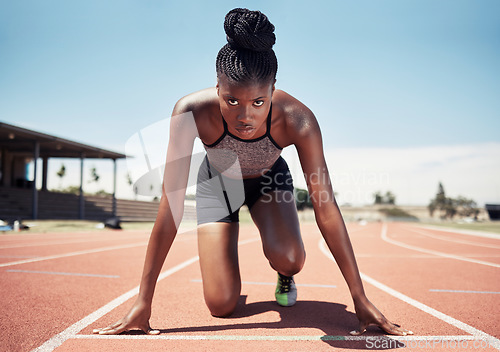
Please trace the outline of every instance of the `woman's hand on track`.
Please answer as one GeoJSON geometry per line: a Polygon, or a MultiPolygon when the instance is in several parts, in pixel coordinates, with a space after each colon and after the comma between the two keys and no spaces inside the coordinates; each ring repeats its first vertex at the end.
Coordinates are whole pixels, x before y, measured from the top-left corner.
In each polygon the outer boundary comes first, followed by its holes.
{"type": "Polygon", "coordinates": [[[409,335],[413,335],[413,332],[400,327],[400,326],[389,321],[366,297],[365,298],[355,303],[356,314],[358,318],[360,323],[359,330],[350,332],[351,335],[357,336],[361,335],[366,332],[366,328],[370,325],[376,325],[383,330],[388,334],[404,336],[409,335]]]}
{"type": "Polygon", "coordinates": [[[151,306],[144,303],[140,303],[136,302],[133,306],[129,312],[125,317],[113,324],[107,327],[99,329],[94,329],[93,332],[95,334],[106,335],[112,335],[119,334],[126,331],[137,329],[141,330],[145,333],[149,335],[157,335],[161,332],[158,330],[154,330],[149,326],[149,321],[151,314],[151,306]]]}

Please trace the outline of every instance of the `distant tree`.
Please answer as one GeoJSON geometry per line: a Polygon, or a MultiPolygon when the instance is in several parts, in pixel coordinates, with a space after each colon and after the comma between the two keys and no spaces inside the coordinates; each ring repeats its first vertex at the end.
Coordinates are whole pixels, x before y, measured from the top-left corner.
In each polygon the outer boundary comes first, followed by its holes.
{"type": "MultiPolygon", "coordinates": [[[[448,201],[447,200],[443,185],[440,181],[438,185],[438,190],[435,197],[432,199],[428,206],[429,213],[431,217],[433,216],[436,210],[443,211],[445,211],[445,215],[446,213],[446,208],[450,208],[450,202],[448,201]]],[[[450,213],[450,209],[448,212],[450,213]]],[[[443,217],[443,215],[440,216],[443,217]]]]}
{"type": "Polygon", "coordinates": [[[128,184],[133,188],[134,196],[135,194],[135,198],[137,201],[137,197],[138,191],[137,186],[134,186],[133,180],[129,171],[126,175],[126,179],[128,184]]]}
{"type": "Polygon", "coordinates": [[[373,194],[374,198],[374,204],[378,205],[383,204],[395,205],[396,201],[396,197],[391,191],[387,191],[384,196],[380,191],[378,191],[373,194]]]}
{"type": "Polygon", "coordinates": [[[456,199],[456,203],[458,210],[458,215],[464,217],[470,217],[477,218],[478,215],[480,211],[478,207],[477,208],[477,204],[474,200],[465,198],[465,197],[460,196],[456,199]]]}
{"type": "Polygon", "coordinates": [[[445,200],[444,205],[442,209],[444,211],[444,215],[441,216],[445,218],[445,219],[450,218],[448,219],[452,219],[457,213],[456,201],[454,199],[446,197],[445,200]]]}
{"type": "Polygon", "coordinates": [[[70,193],[78,195],[80,192],[80,187],[75,185],[71,185],[73,186],[69,186],[61,190],[64,193],[70,193]]]}
{"type": "Polygon", "coordinates": [[[436,203],[438,206],[439,207],[443,207],[447,202],[447,198],[445,193],[443,184],[440,182],[439,181],[438,187],[438,191],[435,198],[436,203]]]}
{"type": "Polygon", "coordinates": [[[392,193],[393,192],[387,191],[385,195],[385,204],[387,204],[394,205],[396,200],[396,196],[392,193]]]}
{"type": "Polygon", "coordinates": [[[443,219],[451,219],[457,215],[463,217],[476,217],[479,213],[476,202],[470,199],[460,196],[456,199],[446,196],[443,184],[439,181],[438,189],[435,198],[430,201],[428,208],[431,217],[434,215],[435,211],[440,211],[440,217],[443,219]]]}
{"type": "Polygon", "coordinates": [[[295,190],[295,199],[297,210],[301,211],[307,208],[313,208],[312,203],[309,195],[307,190],[303,189],[297,188],[295,190]]]}
{"type": "Polygon", "coordinates": [[[64,164],[61,164],[61,166],[58,172],[56,173],[59,178],[60,178],[60,182],[59,187],[61,190],[62,186],[62,180],[63,178],[66,174],[66,169],[64,164]]]}
{"type": "Polygon", "coordinates": [[[96,166],[92,167],[90,171],[91,175],[91,180],[90,178],[89,183],[94,182],[96,182],[97,183],[100,177],[97,173],[96,166]]]}
{"type": "Polygon", "coordinates": [[[131,176],[129,172],[126,175],[126,179],[128,184],[131,186],[133,185],[133,181],[131,176]]]}
{"type": "Polygon", "coordinates": [[[103,189],[99,190],[93,194],[100,196],[110,196],[111,194],[107,192],[103,189]]]}

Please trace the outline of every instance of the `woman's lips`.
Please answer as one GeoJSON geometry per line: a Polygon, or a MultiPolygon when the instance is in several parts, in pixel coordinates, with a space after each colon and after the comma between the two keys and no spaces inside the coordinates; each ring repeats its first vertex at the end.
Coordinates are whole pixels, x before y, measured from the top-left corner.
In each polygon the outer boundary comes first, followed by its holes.
{"type": "Polygon", "coordinates": [[[240,126],[235,128],[238,132],[239,134],[247,136],[253,134],[253,133],[255,130],[256,129],[250,126],[240,126]]]}

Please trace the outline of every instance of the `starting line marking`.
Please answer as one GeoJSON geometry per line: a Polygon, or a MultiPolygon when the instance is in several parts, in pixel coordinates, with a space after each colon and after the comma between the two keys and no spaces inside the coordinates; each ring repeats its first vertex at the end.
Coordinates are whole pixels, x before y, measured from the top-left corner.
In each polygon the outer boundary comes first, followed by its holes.
{"type": "Polygon", "coordinates": [[[488,291],[481,291],[463,290],[456,290],[438,289],[429,289],[430,292],[438,292],[457,293],[465,293],[484,294],[500,294],[500,292],[488,291]]]}
{"type": "Polygon", "coordinates": [[[287,335],[270,336],[256,335],[178,335],[172,334],[150,335],[143,334],[139,335],[103,335],[93,334],[91,335],[77,335],[72,338],[79,339],[101,339],[124,340],[203,340],[248,341],[361,341],[380,340],[413,341],[482,341],[489,342],[491,346],[495,341],[480,339],[471,335],[427,336],[370,336],[364,335],[360,336],[324,335],[297,335],[293,336],[287,335]]]}
{"type": "MultiPolygon", "coordinates": [[[[123,294],[97,310],[82,319],[48,340],[40,346],[31,352],[51,352],[61,345],[67,340],[73,338],[77,338],[78,334],[80,331],[125,302],[139,293],[140,285],[123,294]]],[[[173,274],[198,261],[199,257],[195,256],[165,271],[159,275],[157,282],[173,274]]],[[[254,238],[242,241],[238,245],[242,245],[260,240],[260,238],[254,238]]]]}
{"type": "MultiPolygon", "coordinates": [[[[338,286],[334,285],[316,284],[300,284],[296,283],[297,288],[298,287],[310,287],[331,288],[335,288],[338,286]]],[[[255,282],[243,281],[240,283],[248,285],[264,285],[275,286],[277,282],[255,282]]],[[[202,279],[192,279],[191,282],[202,283],[202,279]]]]}
{"type": "MultiPolygon", "coordinates": [[[[466,332],[472,335],[473,339],[478,340],[484,340],[489,341],[492,346],[500,351],[500,340],[484,332],[458,320],[424,304],[389,287],[361,272],[360,273],[361,278],[365,281],[385,292],[405,302],[410,305],[415,307],[441,320],[466,332]]],[[[319,247],[323,254],[333,261],[336,261],[327,248],[324,240],[320,238],[319,247]]],[[[384,222],[381,232],[381,238],[387,237],[387,226],[384,222]]]]}
{"type": "MultiPolygon", "coordinates": [[[[136,287],[118,297],[99,309],[69,327],[65,330],[53,337],[37,348],[32,351],[34,352],[47,352],[52,351],[61,345],[67,340],[74,337],[83,329],[125,302],[139,293],[140,286],[136,286],[136,287]]],[[[157,282],[169,276],[195,262],[200,258],[196,256],[160,274],[158,278],[157,282]]]]}
{"type": "Polygon", "coordinates": [[[92,274],[80,273],[58,272],[40,271],[22,270],[8,269],[10,270],[6,270],[6,272],[26,273],[45,274],[55,275],[72,276],[96,277],[105,278],[119,278],[119,276],[117,275],[92,274]]]}

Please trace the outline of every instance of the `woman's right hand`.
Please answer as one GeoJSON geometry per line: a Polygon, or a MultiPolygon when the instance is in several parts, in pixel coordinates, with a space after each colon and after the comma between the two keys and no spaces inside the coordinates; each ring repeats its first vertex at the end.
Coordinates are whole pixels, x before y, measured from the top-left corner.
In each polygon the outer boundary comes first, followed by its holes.
{"type": "Polygon", "coordinates": [[[135,329],[141,330],[149,335],[156,335],[161,332],[158,330],[154,330],[149,326],[149,321],[151,314],[151,305],[149,304],[136,301],[132,308],[125,317],[113,324],[107,327],[99,329],[94,329],[93,332],[95,334],[106,335],[110,335],[119,334],[123,332],[135,329]]]}

